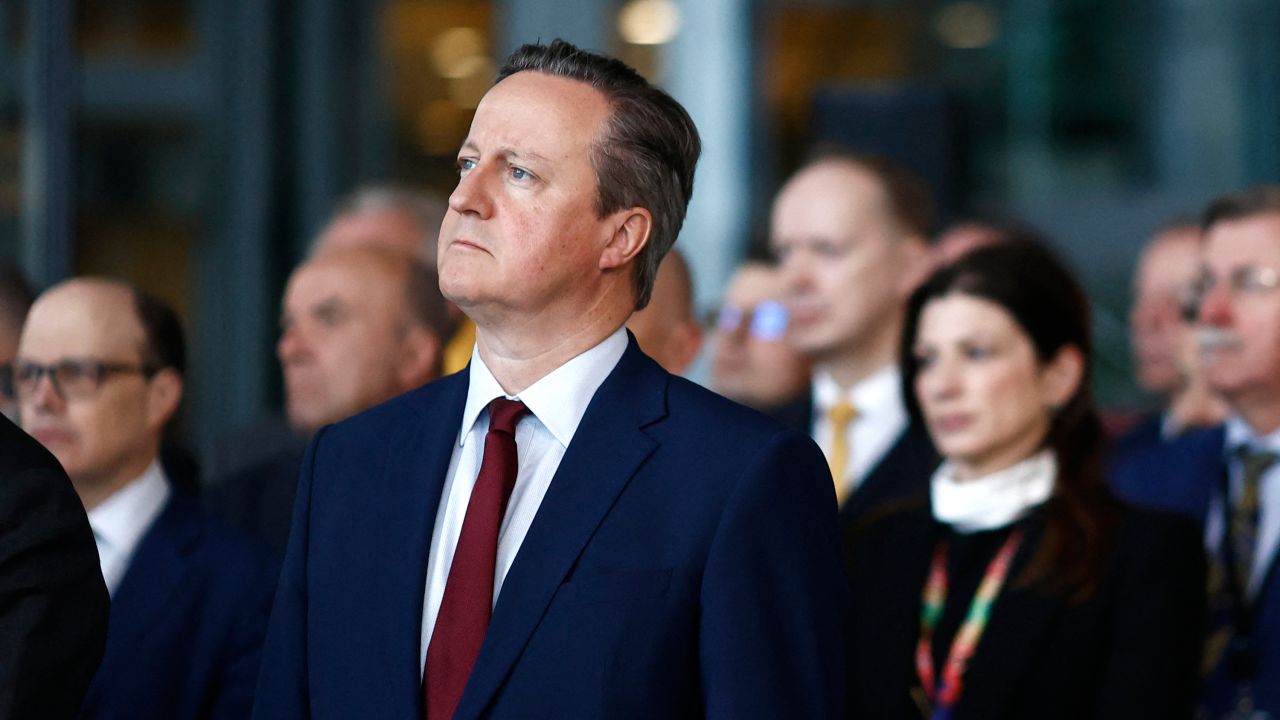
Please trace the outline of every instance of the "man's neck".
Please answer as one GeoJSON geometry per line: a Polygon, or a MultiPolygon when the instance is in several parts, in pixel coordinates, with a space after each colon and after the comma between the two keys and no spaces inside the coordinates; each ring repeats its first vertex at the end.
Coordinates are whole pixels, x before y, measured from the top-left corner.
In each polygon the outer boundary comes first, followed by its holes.
{"type": "Polygon", "coordinates": [[[485,365],[507,394],[516,395],[570,360],[602,342],[622,326],[626,318],[621,316],[614,321],[589,321],[562,331],[542,330],[535,332],[516,332],[508,329],[477,326],[477,349],[485,365]]]}
{"type": "Polygon", "coordinates": [[[888,322],[879,327],[874,333],[824,353],[819,353],[814,356],[815,368],[828,373],[840,388],[846,391],[887,367],[896,364],[901,322],[888,322]]]}
{"type": "Polygon", "coordinates": [[[148,456],[127,462],[115,471],[105,475],[79,476],[72,477],[74,487],[87,511],[91,511],[132,482],[140,478],[155,459],[157,454],[153,453],[148,456]]]}

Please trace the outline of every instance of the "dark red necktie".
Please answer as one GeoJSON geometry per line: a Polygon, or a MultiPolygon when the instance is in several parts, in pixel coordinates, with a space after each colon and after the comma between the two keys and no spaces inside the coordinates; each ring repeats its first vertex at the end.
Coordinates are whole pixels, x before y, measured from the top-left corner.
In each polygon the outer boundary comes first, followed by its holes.
{"type": "Polygon", "coordinates": [[[523,402],[498,398],[488,405],[490,420],[478,476],[470,497],[427,654],[424,685],[427,720],[448,720],[454,713],[481,647],[491,614],[498,532],[517,476],[517,452],[514,434],[515,426],[529,411],[523,402]]]}

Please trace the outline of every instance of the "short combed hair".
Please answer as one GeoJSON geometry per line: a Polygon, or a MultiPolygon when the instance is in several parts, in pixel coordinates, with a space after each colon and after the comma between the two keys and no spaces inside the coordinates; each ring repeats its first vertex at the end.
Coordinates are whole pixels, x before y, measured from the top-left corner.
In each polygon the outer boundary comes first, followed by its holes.
{"type": "Polygon", "coordinates": [[[591,159],[597,182],[596,212],[601,217],[625,208],[644,207],[654,217],[651,235],[636,264],[636,310],[648,304],[661,260],[675,242],[682,225],[693,190],[694,174],[701,147],[698,131],[686,110],[666,92],[650,84],[638,72],[619,60],[580,49],[558,38],[549,44],[525,44],[509,55],[494,83],[526,70],[584,82],[607,97],[611,111],[602,133],[593,144],[591,159]]]}
{"type": "Polygon", "coordinates": [[[1248,188],[1216,198],[1209,205],[1201,217],[1200,228],[1205,232],[1220,222],[1239,220],[1266,214],[1280,214],[1280,184],[1264,184],[1248,188]]]}
{"type": "Polygon", "coordinates": [[[144,333],[142,352],[142,365],[153,373],[170,367],[181,376],[185,374],[186,364],[186,348],[181,324],[175,311],[167,304],[155,296],[134,286],[129,286],[133,301],[135,313],[144,333]]]}
{"type": "Polygon", "coordinates": [[[882,187],[893,219],[906,234],[916,236],[926,243],[932,243],[935,220],[935,209],[932,193],[926,183],[904,166],[883,156],[853,152],[838,146],[824,145],[817,148],[797,172],[825,163],[843,163],[851,165],[872,175],[882,187]]]}

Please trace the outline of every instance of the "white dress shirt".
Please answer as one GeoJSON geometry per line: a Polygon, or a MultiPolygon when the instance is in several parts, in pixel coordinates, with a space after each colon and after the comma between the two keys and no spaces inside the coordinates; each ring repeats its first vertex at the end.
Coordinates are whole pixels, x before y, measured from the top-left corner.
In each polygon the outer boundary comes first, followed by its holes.
{"type": "Polygon", "coordinates": [[[506,395],[475,349],[472,354],[468,393],[457,443],[453,451],[435,521],[430,550],[424,601],[419,669],[423,668],[472,490],[478,476],[489,422],[487,406],[494,398],[504,397],[522,401],[530,411],[516,426],[518,474],[498,535],[493,596],[495,606],[504,580],[533,521],[548,488],[594,394],[616,366],[628,346],[626,329],[620,328],[601,343],[570,360],[513,397],[506,395]]]}
{"type": "MultiPolygon", "coordinates": [[[[1247,589],[1249,596],[1256,596],[1280,545],[1280,460],[1265,471],[1260,481],[1259,492],[1259,526],[1254,561],[1247,589]]],[[[1267,451],[1280,455],[1280,429],[1264,437],[1258,437],[1243,419],[1233,414],[1226,420],[1224,450],[1228,469],[1230,500],[1234,504],[1241,495],[1243,483],[1243,466],[1237,455],[1239,448],[1247,445],[1259,451],[1267,451]]],[[[1216,486],[1206,525],[1206,544],[1210,551],[1216,554],[1225,535],[1222,501],[1216,486]]]]}
{"type": "Polygon", "coordinates": [[[814,438],[829,459],[835,430],[828,418],[828,410],[842,400],[852,404],[858,414],[848,425],[846,441],[850,453],[843,480],[847,483],[850,495],[895,443],[908,426],[908,416],[902,400],[901,376],[896,366],[891,365],[869,376],[848,390],[842,390],[829,373],[821,368],[814,372],[813,397],[815,411],[814,438]]]}
{"type": "Polygon", "coordinates": [[[168,482],[158,461],[153,461],[143,474],[123,487],[87,513],[99,554],[101,569],[109,594],[113,596],[124,576],[139,542],[152,525],[166,504],[171,493],[168,482]]]}

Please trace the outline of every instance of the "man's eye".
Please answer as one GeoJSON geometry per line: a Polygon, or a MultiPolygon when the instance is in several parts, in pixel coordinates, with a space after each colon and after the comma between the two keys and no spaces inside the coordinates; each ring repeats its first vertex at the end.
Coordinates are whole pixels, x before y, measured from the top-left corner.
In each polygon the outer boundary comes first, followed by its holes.
{"type": "Polygon", "coordinates": [[[532,177],[531,173],[522,168],[513,165],[510,171],[512,179],[520,181],[528,179],[532,177]]]}
{"type": "Polygon", "coordinates": [[[977,347],[972,347],[966,348],[964,353],[967,358],[977,360],[981,360],[990,357],[993,353],[991,349],[987,347],[975,346],[977,347]]]}
{"type": "Polygon", "coordinates": [[[464,173],[474,168],[476,164],[475,160],[471,158],[459,158],[457,162],[459,171],[464,173]]]}

